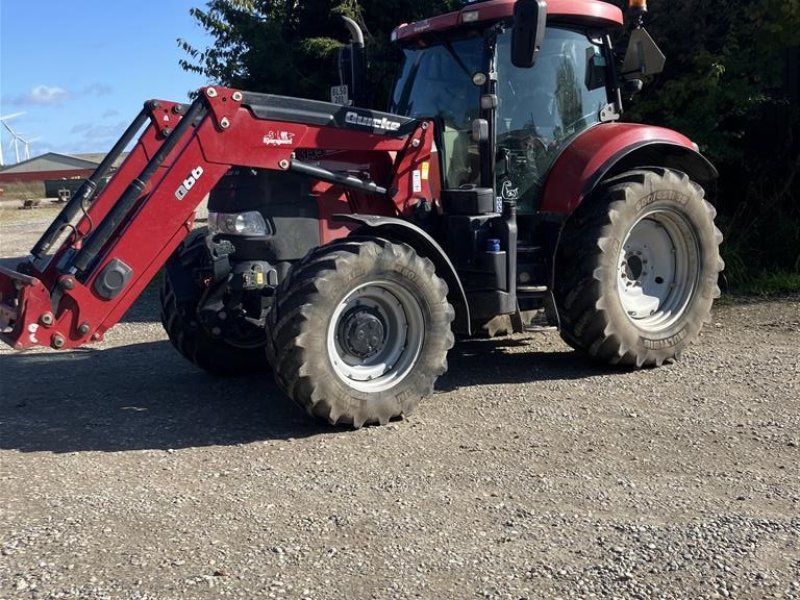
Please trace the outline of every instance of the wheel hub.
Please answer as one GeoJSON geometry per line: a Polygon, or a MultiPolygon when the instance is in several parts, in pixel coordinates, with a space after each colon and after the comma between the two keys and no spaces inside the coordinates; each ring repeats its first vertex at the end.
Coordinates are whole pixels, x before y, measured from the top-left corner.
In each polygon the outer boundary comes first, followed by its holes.
{"type": "Polygon", "coordinates": [[[361,359],[368,359],[380,353],[386,342],[386,326],[380,314],[373,308],[358,306],[347,313],[341,321],[340,332],[340,339],[345,350],[350,354],[361,359]]]}
{"type": "Polygon", "coordinates": [[[425,333],[424,319],[418,298],[402,284],[386,280],[378,280],[363,285],[350,292],[342,301],[332,316],[328,330],[327,345],[332,367],[337,376],[349,386],[361,392],[374,392],[389,389],[399,383],[413,368],[422,349],[425,333]]]}
{"type": "Polygon", "coordinates": [[[696,258],[699,251],[697,243],[683,218],[669,211],[654,211],[634,224],[625,240],[618,259],[618,290],[621,303],[626,313],[638,326],[648,329],[662,328],[677,319],[691,296],[697,275],[696,258]]]}
{"type": "Polygon", "coordinates": [[[633,281],[638,281],[643,273],[644,263],[638,254],[630,254],[626,257],[625,264],[625,274],[628,280],[633,281]]]}

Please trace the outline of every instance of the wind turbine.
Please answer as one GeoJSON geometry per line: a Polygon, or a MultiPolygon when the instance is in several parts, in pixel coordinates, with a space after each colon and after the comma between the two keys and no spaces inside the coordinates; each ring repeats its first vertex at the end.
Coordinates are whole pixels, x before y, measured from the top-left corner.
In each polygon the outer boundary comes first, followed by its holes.
{"type": "MultiPolygon", "coordinates": [[[[13,144],[16,160],[17,164],[19,162],[19,153],[18,140],[20,139],[16,132],[10,127],[7,121],[25,114],[24,112],[18,112],[0,118],[0,122],[11,135],[12,139],[9,145],[9,149],[13,144]]],[[[0,166],[5,166],[2,153],[2,143],[0,143],[0,166]]]]}
{"type": "Polygon", "coordinates": [[[24,149],[24,159],[28,161],[31,157],[30,152],[30,144],[37,141],[41,139],[41,137],[37,137],[29,139],[25,139],[18,135],[16,139],[23,143],[24,149]]]}

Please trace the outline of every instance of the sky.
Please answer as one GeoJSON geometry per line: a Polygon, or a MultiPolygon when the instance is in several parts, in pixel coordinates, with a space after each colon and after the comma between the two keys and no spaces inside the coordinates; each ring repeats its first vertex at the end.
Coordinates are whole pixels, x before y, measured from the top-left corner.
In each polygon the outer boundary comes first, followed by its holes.
{"type": "MultiPolygon", "coordinates": [[[[208,83],[203,76],[182,71],[177,61],[186,56],[175,40],[182,37],[195,47],[206,48],[212,41],[189,14],[190,7],[205,7],[206,0],[0,0],[0,116],[21,112],[25,114],[6,122],[24,139],[40,138],[29,145],[31,157],[50,151],[68,154],[108,151],[148,99],[186,101],[189,92],[208,83]]],[[[0,140],[6,165],[15,161],[10,135],[5,128],[0,127],[0,140]]]]}

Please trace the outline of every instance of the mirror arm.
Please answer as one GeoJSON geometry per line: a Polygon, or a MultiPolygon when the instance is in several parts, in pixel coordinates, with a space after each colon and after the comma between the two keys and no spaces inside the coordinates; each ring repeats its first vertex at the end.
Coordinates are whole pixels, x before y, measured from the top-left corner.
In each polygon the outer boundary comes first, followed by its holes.
{"type": "Polygon", "coordinates": [[[363,30],[352,18],[341,16],[351,38],[349,46],[349,74],[344,74],[341,53],[339,66],[340,72],[341,85],[349,85],[350,102],[356,106],[368,104],[367,81],[367,62],[363,30]]]}
{"type": "Polygon", "coordinates": [[[342,18],[350,34],[352,43],[363,48],[365,45],[363,32],[358,24],[352,19],[343,15],[342,18]]]}

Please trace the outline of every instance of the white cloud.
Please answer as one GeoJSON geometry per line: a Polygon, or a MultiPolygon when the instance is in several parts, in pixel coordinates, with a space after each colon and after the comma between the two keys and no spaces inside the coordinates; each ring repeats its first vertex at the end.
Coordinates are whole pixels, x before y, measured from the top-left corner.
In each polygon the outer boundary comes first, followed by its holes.
{"type": "Polygon", "coordinates": [[[114,90],[110,85],[97,82],[82,88],[79,92],[74,93],[60,86],[41,84],[34,87],[29,93],[3,96],[2,103],[9,106],[22,106],[26,107],[43,106],[59,106],[65,102],[77,97],[86,96],[102,97],[111,95],[114,90]]]}
{"type": "Polygon", "coordinates": [[[109,95],[113,93],[113,88],[109,85],[101,83],[94,83],[82,89],[81,95],[92,95],[100,97],[109,95]]]}
{"type": "Polygon", "coordinates": [[[57,105],[62,103],[70,97],[70,93],[62,87],[57,86],[37,85],[31,92],[27,98],[30,103],[44,105],[57,105]]]}
{"type": "Polygon", "coordinates": [[[71,128],[70,133],[73,134],[80,133],[88,131],[92,128],[92,123],[81,123],[77,124],[71,128]]]}
{"type": "Polygon", "coordinates": [[[2,96],[2,103],[11,106],[31,107],[38,106],[56,106],[61,104],[70,98],[71,94],[65,89],[59,86],[50,86],[41,84],[35,87],[28,94],[10,95],[2,96]]]}

